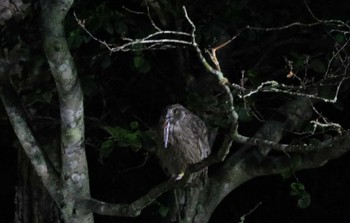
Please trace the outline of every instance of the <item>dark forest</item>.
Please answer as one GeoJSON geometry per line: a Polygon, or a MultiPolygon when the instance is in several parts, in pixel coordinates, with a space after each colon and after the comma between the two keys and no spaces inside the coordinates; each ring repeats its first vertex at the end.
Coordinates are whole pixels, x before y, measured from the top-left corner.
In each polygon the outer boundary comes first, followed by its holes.
{"type": "MultiPolygon", "coordinates": [[[[286,1],[220,0],[216,1],[124,0],[117,1],[65,0],[0,0],[0,132],[2,136],[0,156],[0,222],[88,222],[208,222],[212,223],[229,222],[290,222],[350,222],[350,131],[350,79],[350,22],[350,4],[346,1],[286,1]],[[186,151],[193,149],[190,144],[170,139],[175,130],[162,123],[165,109],[171,104],[181,104],[200,127],[185,136],[194,140],[203,139],[208,144],[209,154],[196,161],[189,161],[175,176],[169,173],[172,160],[181,159],[172,153],[171,159],[164,161],[170,148],[186,151]]],[[[203,152],[201,141],[195,145],[203,152]]]]}

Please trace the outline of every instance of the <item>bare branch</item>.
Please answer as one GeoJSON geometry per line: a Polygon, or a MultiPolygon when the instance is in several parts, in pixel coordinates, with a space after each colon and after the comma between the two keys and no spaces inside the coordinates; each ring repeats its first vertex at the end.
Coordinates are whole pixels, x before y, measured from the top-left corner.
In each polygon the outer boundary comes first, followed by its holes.
{"type": "MultiPolygon", "coordinates": [[[[272,92],[285,94],[294,96],[298,96],[305,97],[311,99],[316,99],[324,102],[331,103],[336,103],[337,101],[340,88],[344,80],[349,79],[350,77],[345,77],[347,78],[344,78],[338,83],[334,97],[331,99],[329,99],[315,95],[303,93],[295,91],[296,87],[290,86],[283,84],[278,83],[278,82],[273,80],[271,81],[267,81],[262,83],[255,89],[244,95],[240,95],[238,96],[244,99],[260,92],[272,92]]],[[[296,88],[299,89],[301,88],[296,88]]]]}
{"type": "Polygon", "coordinates": [[[85,26],[85,21],[78,19],[74,12],[74,16],[78,24],[90,37],[104,46],[112,53],[122,51],[122,52],[142,50],[149,50],[160,49],[173,48],[173,46],[178,45],[190,46],[193,44],[189,41],[184,40],[180,38],[190,37],[190,34],[185,32],[168,30],[162,30],[154,25],[157,31],[153,33],[148,35],[141,39],[121,38],[125,41],[127,41],[127,43],[117,46],[113,44],[109,44],[93,35],[85,26]],[[170,38],[163,38],[164,35],[170,35],[170,38]]]}
{"type": "MultiPolygon", "coordinates": [[[[190,18],[189,17],[185,6],[183,6],[184,13],[187,20],[191,26],[192,28],[191,36],[192,38],[192,44],[196,51],[199,58],[205,69],[206,69],[211,73],[215,75],[219,81],[223,86],[227,84],[228,82],[227,78],[224,77],[223,73],[219,70],[213,68],[207,61],[203,55],[196,41],[196,35],[195,37],[196,28],[194,24],[190,18]]],[[[233,94],[229,93],[227,94],[231,95],[233,94]]]]}
{"type": "Polygon", "coordinates": [[[107,44],[106,42],[101,40],[96,37],[87,29],[86,30],[85,24],[85,20],[79,20],[76,15],[74,11],[73,14],[79,26],[93,39],[103,45],[104,45],[110,52],[112,48],[111,44],[107,44]]]}
{"type": "MultiPolygon", "coordinates": [[[[195,37],[196,28],[194,24],[188,15],[186,8],[183,6],[184,13],[187,20],[190,24],[192,26],[192,30],[191,34],[192,38],[192,44],[196,51],[199,58],[201,62],[207,70],[211,73],[215,75],[223,89],[227,97],[226,103],[227,107],[228,117],[232,123],[230,128],[224,139],[222,146],[220,148],[216,157],[214,156],[208,157],[208,163],[213,162],[217,162],[217,160],[224,160],[227,155],[228,154],[232,144],[234,135],[238,134],[238,115],[235,110],[233,100],[233,96],[228,85],[229,84],[228,80],[221,71],[212,67],[207,61],[203,55],[196,41],[196,35],[195,37]]],[[[201,162],[205,163],[206,159],[201,162]]]]}
{"type": "Polygon", "coordinates": [[[157,31],[161,31],[161,29],[156,25],[151,16],[149,7],[148,2],[149,1],[145,0],[145,2],[147,10],[147,15],[152,25],[157,31]]]}
{"type": "Polygon", "coordinates": [[[350,39],[344,43],[340,48],[341,49],[336,50],[338,51],[334,53],[332,57],[329,61],[328,64],[327,69],[324,76],[327,77],[330,75],[330,73],[329,75],[331,65],[334,60],[339,54],[339,53],[343,51],[345,47],[349,44],[350,40],[350,39]]]}
{"type": "Polygon", "coordinates": [[[268,157],[262,162],[257,167],[257,165],[247,172],[254,172],[258,175],[279,174],[284,172],[288,170],[292,172],[300,170],[314,168],[319,167],[325,165],[329,161],[338,158],[348,152],[350,149],[349,145],[350,141],[350,134],[346,132],[346,134],[339,136],[334,137],[332,140],[328,140],[320,145],[319,146],[323,148],[316,152],[300,154],[296,153],[294,154],[290,154],[290,157],[285,156],[277,157],[268,157]]]}
{"type": "Polygon", "coordinates": [[[331,23],[338,24],[338,27],[345,27],[350,30],[350,26],[344,22],[340,20],[322,20],[316,17],[314,13],[312,11],[307,2],[307,1],[304,0],[304,3],[311,16],[317,21],[323,23],[331,23]]]}
{"type": "Polygon", "coordinates": [[[175,187],[168,182],[164,182],[153,188],[145,195],[129,204],[112,204],[100,201],[93,199],[83,199],[77,202],[77,208],[87,211],[92,211],[96,213],[105,215],[116,216],[135,217],[141,214],[141,211],[146,207],[150,205],[156,199],[164,193],[175,187]]]}
{"type": "Polygon", "coordinates": [[[240,137],[235,138],[235,142],[238,142],[246,145],[255,146],[259,146],[268,147],[272,150],[291,153],[302,153],[319,152],[323,150],[328,148],[333,145],[333,140],[335,140],[334,138],[330,138],[325,141],[318,144],[302,144],[298,145],[282,144],[272,141],[258,138],[253,138],[242,136],[238,136],[240,137]]]}
{"type": "Polygon", "coordinates": [[[255,210],[262,204],[261,200],[257,205],[256,204],[254,208],[253,208],[247,213],[240,217],[240,219],[239,223],[243,223],[245,222],[245,218],[250,215],[254,212],[255,212],[255,210]]]}
{"type": "Polygon", "coordinates": [[[122,8],[128,12],[133,14],[140,15],[145,15],[145,13],[143,12],[141,12],[130,9],[123,5],[122,8]]]}

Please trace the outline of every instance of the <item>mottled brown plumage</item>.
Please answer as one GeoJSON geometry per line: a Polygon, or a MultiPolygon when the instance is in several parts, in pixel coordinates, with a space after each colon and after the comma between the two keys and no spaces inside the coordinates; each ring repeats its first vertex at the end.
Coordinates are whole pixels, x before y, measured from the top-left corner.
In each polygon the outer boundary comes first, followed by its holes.
{"type": "MultiPolygon", "coordinates": [[[[203,121],[180,104],[175,104],[167,107],[160,119],[158,131],[160,140],[159,141],[159,148],[157,154],[163,166],[167,172],[173,179],[178,180],[182,178],[188,164],[196,163],[207,157],[210,153],[210,147],[208,141],[208,136],[207,129],[203,121]]],[[[192,174],[191,180],[199,175],[206,175],[208,169],[203,169],[202,171],[192,174]]]]}

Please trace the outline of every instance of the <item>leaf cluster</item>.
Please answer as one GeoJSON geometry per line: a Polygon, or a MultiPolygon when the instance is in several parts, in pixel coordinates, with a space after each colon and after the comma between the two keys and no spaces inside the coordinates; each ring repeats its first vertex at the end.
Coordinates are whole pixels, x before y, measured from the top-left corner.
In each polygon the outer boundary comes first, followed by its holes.
{"type": "Polygon", "coordinates": [[[146,149],[154,145],[152,137],[153,131],[141,131],[139,128],[139,123],[135,121],[130,123],[128,129],[120,126],[105,126],[103,129],[108,132],[109,136],[106,140],[102,142],[100,149],[100,155],[104,158],[108,157],[112,153],[114,149],[124,148],[128,148],[138,152],[141,148],[146,149]]]}

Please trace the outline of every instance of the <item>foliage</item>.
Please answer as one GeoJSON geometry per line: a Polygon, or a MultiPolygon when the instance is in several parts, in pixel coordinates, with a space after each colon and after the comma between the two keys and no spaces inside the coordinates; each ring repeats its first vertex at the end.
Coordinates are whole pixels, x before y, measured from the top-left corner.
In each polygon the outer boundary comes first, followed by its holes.
{"type": "Polygon", "coordinates": [[[294,182],[290,185],[291,189],[291,196],[293,196],[297,199],[297,203],[298,207],[304,209],[310,206],[311,202],[311,198],[309,193],[307,191],[306,193],[305,187],[302,183],[298,182],[294,182]]]}
{"type": "Polygon", "coordinates": [[[139,122],[134,121],[129,124],[129,128],[125,128],[118,126],[112,126],[114,127],[107,126],[103,129],[108,132],[110,136],[108,139],[102,142],[100,150],[100,155],[104,158],[108,157],[112,153],[114,149],[121,148],[129,148],[135,151],[152,146],[153,146],[152,131],[141,131],[139,128],[139,122]]]}

